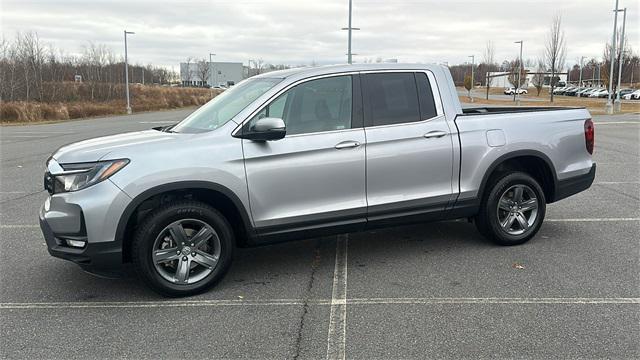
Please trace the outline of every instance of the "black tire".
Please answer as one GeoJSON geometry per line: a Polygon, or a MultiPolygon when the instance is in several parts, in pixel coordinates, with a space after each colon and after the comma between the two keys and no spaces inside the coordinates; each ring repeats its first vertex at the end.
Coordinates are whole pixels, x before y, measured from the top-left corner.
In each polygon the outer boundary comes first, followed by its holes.
{"type": "MultiPolygon", "coordinates": [[[[232,262],[235,245],[234,235],[231,227],[225,217],[219,211],[208,205],[200,202],[184,200],[167,204],[149,214],[137,229],[134,237],[132,249],[132,260],[137,273],[143,282],[153,290],[162,295],[172,297],[178,297],[194,295],[206,291],[216,284],[227,272],[232,262]],[[198,221],[211,227],[219,240],[216,244],[219,249],[217,263],[211,268],[201,269],[202,273],[210,271],[206,276],[194,283],[173,283],[164,278],[154,264],[153,253],[159,249],[155,248],[156,241],[169,225],[179,221],[183,221],[188,219],[198,221]]],[[[187,265],[187,273],[191,273],[192,269],[187,265]]],[[[199,266],[196,262],[195,267],[199,266]]]]}
{"type": "MultiPolygon", "coordinates": [[[[526,173],[520,172],[509,172],[497,177],[488,184],[480,206],[479,212],[475,219],[476,226],[480,233],[490,240],[500,245],[509,246],[522,244],[534,237],[541,227],[546,211],[546,201],[544,193],[541,187],[536,180],[526,173]],[[529,190],[534,194],[537,205],[536,211],[534,219],[531,219],[531,224],[527,223],[526,229],[518,224],[512,225],[519,228],[521,229],[506,229],[501,225],[499,216],[503,216],[505,219],[510,215],[509,210],[498,210],[499,202],[503,195],[512,194],[510,191],[518,187],[524,189],[529,194],[529,190]]],[[[514,222],[518,219],[517,215],[517,205],[513,202],[511,205],[516,207],[514,211],[514,222]]],[[[524,213],[532,217],[533,209],[524,213]]]]}

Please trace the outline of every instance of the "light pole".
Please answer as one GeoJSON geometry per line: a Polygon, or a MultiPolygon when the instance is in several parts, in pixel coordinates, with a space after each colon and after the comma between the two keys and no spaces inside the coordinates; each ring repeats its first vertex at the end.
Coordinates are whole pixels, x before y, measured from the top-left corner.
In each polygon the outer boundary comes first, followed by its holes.
{"type": "Polygon", "coordinates": [[[621,82],[622,66],[624,58],[624,39],[625,33],[626,13],[627,9],[625,7],[622,11],[623,13],[623,20],[621,38],[620,37],[619,63],[618,78],[616,90],[617,90],[616,98],[614,102],[614,112],[620,112],[621,110],[620,92],[621,82]]]}
{"type": "MultiPolygon", "coordinates": [[[[217,55],[213,53],[209,53],[209,73],[209,82],[211,79],[211,77],[213,70],[212,56],[213,56],[217,55]]],[[[210,90],[212,96],[213,94],[213,84],[210,84],[210,90]]]]}
{"type": "Polygon", "coordinates": [[[582,85],[582,75],[583,61],[585,57],[583,55],[580,60],[580,73],[578,87],[581,87],[582,85]]]}
{"type": "Polygon", "coordinates": [[[352,0],[349,0],[349,8],[348,27],[346,28],[342,28],[342,30],[348,30],[348,54],[347,52],[348,60],[348,64],[352,64],[352,30],[360,30],[360,28],[356,28],[352,27],[352,0]]]}
{"type": "Polygon", "coordinates": [[[614,24],[612,38],[612,45],[610,57],[609,85],[607,102],[606,105],[605,110],[607,114],[613,114],[613,105],[612,103],[613,95],[612,93],[613,89],[612,85],[613,85],[614,60],[614,56],[616,52],[616,40],[617,24],[618,8],[618,4],[619,0],[616,0],[614,14],[614,24]]]}
{"type": "Polygon", "coordinates": [[[520,105],[520,93],[521,79],[521,75],[523,68],[522,58],[523,46],[523,40],[519,40],[521,41],[515,41],[514,43],[518,44],[519,42],[520,46],[519,64],[518,75],[518,83],[517,87],[515,91],[516,101],[516,105],[520,105]]]}
{"type": "Polygon", "coordinates": [[[473,91],[474,85],[474,64],[475,56],[473,55],[471,55],[467,57],[470,57],[471,59],[471,87],[469,91],[469,96],[471,100],[471,102],[473,102],[473,98],[471,94],[472,89],[473,91]]]}
{"type": "Polygon", "coordinates": [[[131,114],[132,113],[130,105],[129,83],[128,74],[128,58],[127,39],[127,35],[130,34],[136,34],[133,32],[129,32],[125,30],[124,31],[125,55],[125,72],[126,94],[126,99],[127,103],[126,110],[127,114],[131,114]]]}

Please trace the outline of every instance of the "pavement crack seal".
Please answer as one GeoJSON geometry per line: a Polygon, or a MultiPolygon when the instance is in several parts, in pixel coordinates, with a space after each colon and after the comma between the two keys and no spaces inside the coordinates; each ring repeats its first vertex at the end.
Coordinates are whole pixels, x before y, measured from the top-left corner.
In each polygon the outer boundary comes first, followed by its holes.
{"type": "Polygon", "coordinates": [[[17,200],[19,200],[35,195],[39,194],[45,191],[44,189],[33,192],[31,192],[21,196],[14,198],[8,199],[1,201],[0,200],[0,204],[3,204],[17,200]]]}
{"type": "Polygon", "coordinates": [[[327,342],[327,350],[326,359],[331,360],[341,360],[345,359],[346,335],[346,317],[347,295],[347,262],[348,234],[337,236],[336,254],[330,314],[327,342]]]}
{"type": "Polygon", "coordinates": [[[314,285],[316,273],[320,263],[321,258],[320,245],[320,241],[316,239],[315,246],[313,252],[313,260],[312,260],[310,277],[305,290],[305,294],[303,300],[303,304],[302,311],[299,322],[296,335],[294,353],[293,359],[298,359],[300,356],[302,337],[305,324],[306,317],[308,313],[309,307],[309,303],[312,289],[314,285]]]}

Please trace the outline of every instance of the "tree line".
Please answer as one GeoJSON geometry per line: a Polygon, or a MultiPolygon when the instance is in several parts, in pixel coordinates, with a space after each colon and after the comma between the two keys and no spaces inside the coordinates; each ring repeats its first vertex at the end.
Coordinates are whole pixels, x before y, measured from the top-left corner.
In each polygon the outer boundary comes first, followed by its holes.
{"type": "MultiPolygon", "coordinates": [[[[491,78],[487,78],[487,72],[503,72],[507,74],[509,82],[515,86],[517,82],[518,72],[523,71],[520,75],[523,80],[527,74],[522,68],[534,68],[536,73],[548,73],[551,79],[558,79],[557,74],[567,74],[569,82],[576,84],[579,82],[581,71],[583,82],[596,83],[608,86],[609,80],[611,47],[610,43],[605,44],[602,56],[602,62],[593,57],[582,63],[575,63],[567,67],[566,54],[567,45],[562,27],[561,17],[557,15],[553,19],[545,40],[545,46],[543,52],[537,60],[523,60],[523,66],[520,65],[520,59],[506,60],[499,64],[494,60],[494,46],[492,42],[487,43],[481,62],[473,65],[473,75],[474,79],[470,79],[471,73],[471,63],[449,66],[455,85],[465,85],[465,77],[469,77],[468,84],[473,80],[473,85],[491,86],[491,78]]],[[[621,84],[638,84],[640,77],[640,58],[633,50],[625,36],[624,49],[617,48],[614,57],[614,80],[613,87],[616,88],[620,62],[622,62],[621,84]]],[[[545,82],[545,75],[535,75],[532,79],[532,85],[537,88],[539,94],[545,82]]],[[[617,43],[620,44],[622,32],[618,31],[617,43]]],[[[557,81],[552,80],[550,85],[555,86],[557,81]]]]}
{"type": "MultiPolygon", "coordinates": [[[[87,93],[82,95],[83,100],[106,101],[122,97],[125,67],[123,58],[104,45],[91,43],[83,47],[80,55],[69,55],[49,44],[43,43],[35,31],[26,33],[19,33],[11,40],[4,38],[0,39],[0,100],[5,101],[27,101],[50,102],[77,100],[78,94],[68,88],[75,86],[84,88],[87,93]]],[[[148,65],[129,64],[129,78],[131,83],[160,84],[168,84],[176,79],[176,74],[165,68],[148,65]]]]}

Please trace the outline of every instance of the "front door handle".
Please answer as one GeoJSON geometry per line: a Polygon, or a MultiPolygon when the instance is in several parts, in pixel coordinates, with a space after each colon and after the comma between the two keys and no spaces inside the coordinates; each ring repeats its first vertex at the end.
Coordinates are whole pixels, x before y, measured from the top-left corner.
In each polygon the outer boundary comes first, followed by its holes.
{"type": "Polygon", "coordinates": [[[335,148],[340,150],[341,149],[345,149],[359,147],[360,145],[360,143],[356,141],[344,141],[335,145],[335,148]]]}
{"type": "Polygon", "coordinates": [[[432,131],[425,134],[424,133],[424,137],[428,139],[431,138],[440,138],[448,134],[447,132],[443,131],[435,130],[437,131],[432,131]]]}

